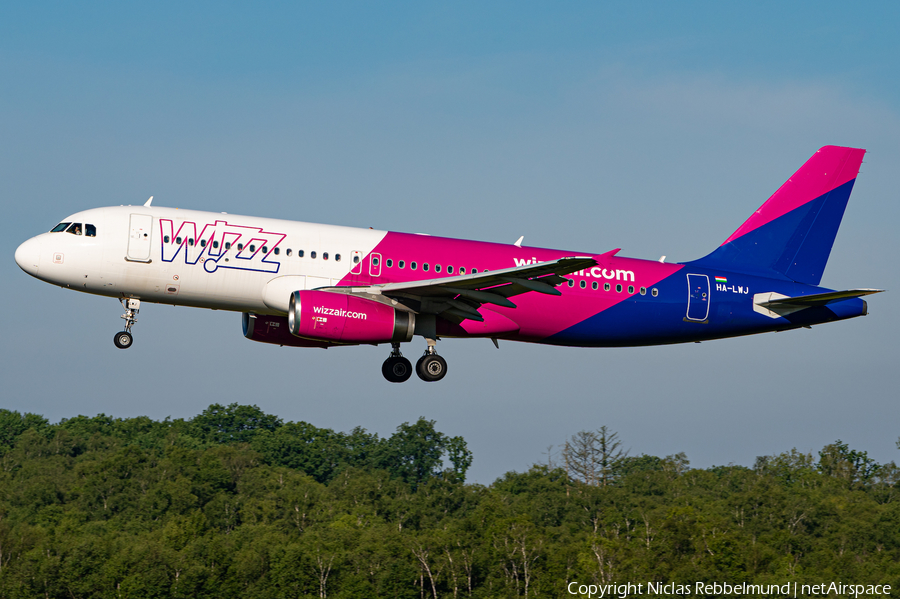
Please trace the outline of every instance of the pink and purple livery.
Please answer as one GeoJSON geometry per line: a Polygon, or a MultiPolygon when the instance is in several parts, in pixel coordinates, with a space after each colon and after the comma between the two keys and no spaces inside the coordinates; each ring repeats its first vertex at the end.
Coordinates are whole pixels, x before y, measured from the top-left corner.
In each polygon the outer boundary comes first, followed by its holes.
{"type": "Polygon", "coordinates": [[[827,146],[820,149],[715,251],[698,260],[677,264],[620,257],[616,249],[597,254],[537,248],[483,242],[158,207],[150,204],[92,209],[69,216],[50,231],[23,242],[16,252],[16,261],[25,272],[47,282],[80,291],[118,298],[125,308],[125,327],[113,337],[117,348],[132,346],[132,331],[141,301],[241,311],[244,335],[251,340],[288,346],[315,347],[386,343],[393,348],[381,371],[389,382],[404,382],[415,372],[423,381],[439,381],[447,372],[447,363],[435,350],[441,337],[477,337],[569,346],[606,347],[683,343],[791,329],[865,315],[868,307],[860,297],[880,291],[873,289],[830,290],[819,284],[865,151],[861,149],[827,146]],[[425,339],[426,350],[414,367],[399,349],[416,335],[425,339]]]}

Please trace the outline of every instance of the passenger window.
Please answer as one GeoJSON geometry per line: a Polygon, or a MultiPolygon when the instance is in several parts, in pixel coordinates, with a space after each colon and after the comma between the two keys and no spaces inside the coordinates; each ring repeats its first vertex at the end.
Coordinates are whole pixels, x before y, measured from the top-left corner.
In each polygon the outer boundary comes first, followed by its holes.
{"type": "Polygon", "coordinates": [[[440,273],[441,271],[441,265],[435,265],[435,271],[436,273],[440,273]]]}
{"type": "Polygon", "coordinates": [[[628,288],[628,292],[629,294],[633,294],[635,289],[633,285],[632,287],[631,284],[628,288]]]}
{"type": "Polygon", "coordinates": [[[570,287],[574,287],[574,283],[575,284],[573,279],[569,279],[568,282],[568,286],[570,287]]]}
{"type": "Polygon", "coordinates": [[[604,291],[610,291],[610,289],[611,287],[609,283],[604,283],[604,291]]]}
{"type": "Polygon", "coordinates": [[[66,230],[66,229],[71,223],[67,222],[63,222],[54,227],[50,232],[62,232],[66,230]]]}
{"type": "Polygon", "coordinates": [[[393,266],[393,260],[391,259],[386,259],[386,266],[389,268],[393,266]]]}
{"type": "Polygon", "coordinates": [[[217,241],[213,241],[213,247],[214,249],[218,249],[219,247],[219,242],[217,241]]]}
{"type": "Polygon", "coordinates": [[[453,272],[453,266],[448,266],[447,268],[447,272],[448,274],[452,274],[453,272]]]}
{"type": "Polygon", "coordinates": [[[398,268],[403,269],[405,266],[405,262],[404,260],[400,260],[398,263],[398,268]]]}
{"type": "Polygon", "coordinates": [[[459,269],[459,273],[460,275],[464,275],[466,272],[465,267],[460,267],[459,269]]]}
{"type": "Polygon", "coordinates": [[[475,268],[472,268],[471,271],[472,274],[477,274],[478,272],[479,271],[475,268]]]}
{"type": "Polygon", "coordinates": [[[170,242],[170,238],[167,234],[165,237],[164,235],[164,243],[168,243],[170,242]]]}
{"type": "Polygon", "coordinates": [[[623,288],[621,284],[617,284],[616,287],[616,292],[620,293],[621,292],[623,288]]]}
{"type": "Polygon", "coordinates": [[[281,254],[280,253],[280,248],[276,247],[274,250],[274,254],[277,255],[281,254]]]}
{"type": "Polygon", "coordinates": [[[305,257],[304,256],[304,250],[301,249],[300,251],[299,249],[297,254],[299,258],[305,257]]]}
{"type": "Polygon", "coordinates": [[[242,245],[244,244],[239,243],[237,246],[238,251],[242,251],[244,246],[242,245]]]}
{"type": "Polygon", "coordinates": [[[69,226],[69,227],[66,232],[76,235],[82,235],[81,223],[74,223],[69,226]]]}
{"type": "Polygon", "coordinates": [[[265,254],[268,254],[268,248],[267,246],[263,246],[262,248],[262,252],[265,254]]]}
{"type": "Polygon", "coordinates": [[[581,289],[585,289],[586,287],[586,282],[585,280],[581,280],[579,284],[579,285],[581,289]]]}
{"type": "Polygon", "coordinates": [[[249,251],[252,253],[255,253],[256,249],[255,245],[253,244],[252,243],[249,247],[249,251]]]}
{"type": "Polygon", "coordinates": [[[640,294],[642,295],[646,295],[646,287],[640,287],[640,294]]]}
{"type": "Polygon", "coordinates": [[[416,270],[417,266],[417,263],[414,261],[410,263],[410,266],[411,270],[416,270]]]}
{"type": "Polygon", "coordinates": [[[85,227],[85,235],[88,237],[95,237],[96,235],[96,228],[94,225],[90,224],[86,224],[85,227]]]}
{"type": "Polygon", "coordinates": [[[181,245],[182,241],[182,238],[179,236],[180,237],[176,237],[176,244],[181,245]]]}
{"type": "Polygon", "coordinates": [[[189,238],[188,241],[189,246],[193,246],[194,244],[194,240],[193,238],[189,238]]]}
{"type": "Polygon", "coordinates": [[[329,258],[329,254],[328,252],[324,252],[322,256],[323,256],[323,260],[328,260],[329,258]]]}
{"type": "Polygon", "coordinates": [[[654,288],[651,290],[651,294],[653,297],[657,297],[658,295],[658,289],[656,288],[654,288]]]}
{"type": "Polygon", "coordinates": [[[377,266],[379,263],[379,258],[373,256],[372,261],[373,266],[377,266]]]}
{"type": "Polygon", "coordinates": [[[429,269],[429,264],[427,263],[423,263],[423,271],[428,271],[429,269]]]}
{"type": "Polygon", "coordinates": [[[207,243],[206,240],[201,240],[200,243],[201,247],[205,247],[207,243]]]}
{"type": "Polygon", "coordinates": [[[311,251],[310,256],[313,259],[315,259],[317,255],[316,251],[311,251]]]}
{"type": "Polygon", "coordinates": [[[592,290],[598,290],[599,284],[598,286],[598,282],[594,281],[591,286],[592,286],[592,290]]]}
{"type": "Polygon", "coordinates": [[[338,262],[341,260],[341,254],[336,254],[335,257],[335,261],[338,262]]]}
{"type": "Polygon", "coordinates": [[[292,249],[288,248],[286,251],[286,256],[290,257],[292,254],[292,249]]]}
{"type": "Polygon", "coordinates": [[[354,255],[353,260],[354,264],[355,264],[359,263],[360,259],[361,258],[357,255],[354,255]]]}
{"type": "Polygon", "coordinates": [[[224,245],[225,250],[230,250],[231,246],[231,242],[226,242],[224,245]]]}

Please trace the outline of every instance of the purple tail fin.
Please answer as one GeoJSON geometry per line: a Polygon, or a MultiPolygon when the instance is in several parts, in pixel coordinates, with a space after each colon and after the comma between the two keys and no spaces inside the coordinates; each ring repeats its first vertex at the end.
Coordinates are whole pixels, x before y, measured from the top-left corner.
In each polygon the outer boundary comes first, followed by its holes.
{"type": "Polygon", "coordinates": [[[710,254],[689,264],[714,269],[736,272],[745,272],[770,277],[786,279],[813,285],[819,284],[863,158],[866,150],[844,147],[826,146],[820,149],[717,249],[710,254]]]}

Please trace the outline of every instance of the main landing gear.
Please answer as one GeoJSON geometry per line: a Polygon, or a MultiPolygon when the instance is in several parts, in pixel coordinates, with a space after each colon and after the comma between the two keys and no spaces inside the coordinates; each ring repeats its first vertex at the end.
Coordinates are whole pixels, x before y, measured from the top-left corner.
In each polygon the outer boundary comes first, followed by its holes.
{"type": "Polygon", "coordinates": [[[115,334],[114,339],[115,346],[120,349],[128,349],[133,343],[133,337],[131,333],[131,329],[136,322],[140,306],[140,300],[131,298],[120,298],[120,301],[127,312],[120,317],[126,321],[124,330],[115,334]]]}
{"type": "Polygon", "coordinates": [[[437,354],[432,340],[428,340],[429,344],[424,355],[417,361],[416,368],[416,373],[421,380],[428,382],[435,382],[440,380],[446,375],[447,369],[447,364],[445,360],[437,354]]]}
{"type": "MultiPolygon", "coordinates": [[[[447,362],[435,352],[434,340],[428,339],[428,347],[422,357],[417,361],[415,371],[420,379],[427,382],[435,382],[441,380],[447,373],[447,362]]],[[[392,343],[392,352],[383,364],[382,369],[383,376],[390,382],[399,383],[407,381],[412,375],[412,366],[409,360],[402,356],[399,349],[399,343],[392,343]]]]}
{"type": "Polygon", "coordinates": [[[409,379],[412,373],[412,366],[409,360],[402,356],[399,343],[392,343],[392,351],[390,355],[383,364],[382,369],[383,376],[390,382],[397,383],[402,383],[409,379]]]}

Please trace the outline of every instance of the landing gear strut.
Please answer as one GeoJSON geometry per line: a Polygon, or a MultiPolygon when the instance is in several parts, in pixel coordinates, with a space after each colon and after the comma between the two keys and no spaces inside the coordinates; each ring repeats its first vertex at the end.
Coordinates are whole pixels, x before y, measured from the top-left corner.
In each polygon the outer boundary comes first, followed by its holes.
{"type": "Polygon", "coordinates": [[[446,375],[447,369],[447,362],[440,356],[436,352],[434,339],[426,338],[428,346],[423,356],[417,361],[416,368],[416,373],[421,380],[428,382],[435,382],[440,380],[446,375]]]}
{"type": "Polygon", "coordinates": [[[412,373],[412,366],[409,360],[402,356],[399,343],[392,343],[392,351],[390,355],[383,364],[382,369],[383,376],[390,382],[397,383],[402,383],[409,379],[412,373]]]}
{"type": "Polygon", "coordinates": [[[140,300],[131,298],[120,298],[120,302],[127,312],[120,317],[125,320],[124,330],[115,334],[114,339],[115,346],[120,349],[128,349],[133,343],[133,337],[131,333],[131,329],[136,322],[140,306],[140,300]]]}

